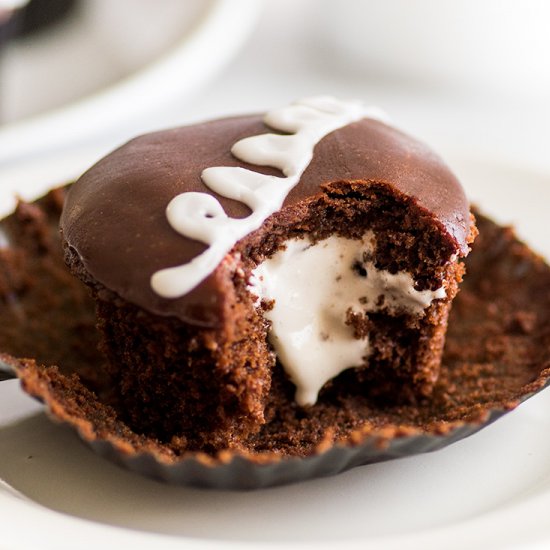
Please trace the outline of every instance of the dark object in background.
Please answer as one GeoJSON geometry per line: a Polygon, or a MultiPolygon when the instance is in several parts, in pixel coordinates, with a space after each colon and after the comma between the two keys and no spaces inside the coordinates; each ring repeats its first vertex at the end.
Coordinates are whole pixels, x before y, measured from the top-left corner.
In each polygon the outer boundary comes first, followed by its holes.
{"type": "MultiPolygon", "coordinates": [[[[38,32],[41,32],[54,24],[62,21],[68,16],[72,14],[78,5],[79,0],[29,0],[31,1],[19,8],[13,9],[0,9],[0,56],[8,42],[20,38],[25,38],[38,32]]],[[[3,119],[2,114],[1,103],[3,87],[1,85],[1,72],[0,74],[0,125],[3,119]]]]}
{"type": "Polygon", "coordinates": [[[72,13],[75,8],[78,4],[78,0],[31,0],[28,4],[16,12],[14,18],[14,31],[15,37],[23,37],[43,30],[55,23],[59,22],[72,13]]]}
{"type": "Polygon", "coordinates": [[[14,36],[15,32],[15,20],[13,16],[14,12],[10,10],[2,9],[0,7],[0,51],[3,46],[8,40],[14,36]]]}
{"type": "Polygon", "coordinates": [[[2,61],[1,57],[4,50],[4,46],[16,35],[17,23],[16,18],[17,10],[1,8],[0,6],[0,125],[2,121],[2,90],[3,92],[2,84],[1,61],[2,61]]]}

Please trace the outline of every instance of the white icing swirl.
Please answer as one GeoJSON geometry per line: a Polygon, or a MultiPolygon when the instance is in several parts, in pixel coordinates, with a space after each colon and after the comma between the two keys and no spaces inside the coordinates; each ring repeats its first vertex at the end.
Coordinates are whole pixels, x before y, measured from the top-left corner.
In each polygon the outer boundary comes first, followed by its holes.
{"type": "Polygon", "coordinates": [[[225,197],[239,201],[248,206],[252,212],[249,216],[240,219],[228,217],[218,200],[208,193],[186,192],[177,196],[169,203],[166,213],[170,225],[183,236],[203,242],[209,246],[204,252],[186,264],[157,271],[151,278],[151,286],[156,293],[165,298],[178,298],[189,292],[213,272],[237,241],[260,227],[267,218],[281,208],[288,193],[297,184],[312,158],[315,145],[325,136],[337,129],[364,118],[373,118],[386,121],[384,113],[377,108],[368,108],[356,101],[344,102],[331,97],[319,96],[301,100],[289,106],[271,111],[263,118],[266,125],[291,135],[264,134],[243,139],[234,144],[230,152],[240,160],[253,164],[278,168],[286,177],[270,176],[239,167],[213,167],[205,169],[202,174],[202,180],[211,190],[225,197]]]}

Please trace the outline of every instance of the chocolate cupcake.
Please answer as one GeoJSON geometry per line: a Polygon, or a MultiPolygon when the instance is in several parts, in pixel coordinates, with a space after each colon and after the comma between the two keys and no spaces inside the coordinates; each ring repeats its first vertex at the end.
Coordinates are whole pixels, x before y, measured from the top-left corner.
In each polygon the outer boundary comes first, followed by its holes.
{"type": "Polygon", "coordinates": [[[71,187],[60,221],[67,265],[92,291],[110,374],[124,420],[133,430],[179,446],[181,450],[254,449],[262,428],[272,422],[283,422],[287,410],[293,418],[314,417],[317,404],[339,402],[343,396],[364,396],[390,403],[416,403],[429,397],[438,377],[449,311],[464,270],[459,259],[466,256],[476,231],[462,187],[442,161],[424,145],[386,124],[377,110],[328,98],[311,98],[265,115],[237,117],[151,134],[134,139],[96,164],[71,187]]]}

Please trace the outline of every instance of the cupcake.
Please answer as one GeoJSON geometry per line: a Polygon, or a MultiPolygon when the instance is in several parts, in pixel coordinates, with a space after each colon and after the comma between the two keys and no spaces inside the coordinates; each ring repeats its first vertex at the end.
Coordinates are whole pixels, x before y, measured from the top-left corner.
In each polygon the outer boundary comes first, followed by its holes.
{"type": "Polygon", "coordinates": [[[60,220],[66,264],[92,291],[109,372],[124,421],[137,432],[166,441],[178,441],[182,449],[207,451],[249,447],[264,426],[288,411],[312,418],[318,405],[362,396],[395,404],[420,402],[429,398],[439,374],[448,315],[464,271],[460,258],[464,258],[477,232],[462,187],[441,159],[424,145],[389,125],[380,110],[326,97],[312,97],[265,114],[228,118],[140,136],[102,159],[71,186],[60,220]]]}

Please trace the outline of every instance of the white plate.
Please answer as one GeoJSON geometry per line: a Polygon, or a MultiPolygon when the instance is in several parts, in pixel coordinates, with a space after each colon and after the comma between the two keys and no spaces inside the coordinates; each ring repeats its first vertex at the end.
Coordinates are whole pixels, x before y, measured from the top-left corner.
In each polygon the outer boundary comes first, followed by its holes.
{"type": "MultiPolygon", "coordinates": [[[[438,549],[546,548],[550,543],[550,524],[547,520],[550,496],[550,391],[543,392],[480,433],[436,453],[362,467],[332,478],[249,493],[200,490],[165,485],[124,471],[93,454],[67,427],[51,423],[33,400],[21,393],[15,381],[0,384],[0,476],[10,488],[0,485],[0,544],[15,549],[32,547],[73,548],[132,544],[134,548],[267,548],[373,548],[387,550],[412,548],[425,550],[438,549]]],[[[550,244],[545,219],[550,196],[550,176],[500,162],[469,160],[458,156],[451,162],[462,178],[471,197],[501,221],[515,221],[522,235],[538,250],[550,258],[550,244]]]]}
{"type": "Polygon", "coordinates": [[[134,135],[158,127],[158,114],[169,106],[180,105],[217,73],[235,54],[254,27],[262,6],[261,0],[200,0],[200,5],[190,4],[192,24],[185,26],[182,35],[173,48],[153,63],[97,93],[59,109],[25,120],[0,127],[0,167],[16,162],[30,154],[34,156],[83,144],[92,140],[109,138],[112,146],[134,135]]]}

